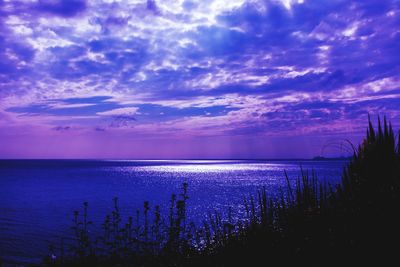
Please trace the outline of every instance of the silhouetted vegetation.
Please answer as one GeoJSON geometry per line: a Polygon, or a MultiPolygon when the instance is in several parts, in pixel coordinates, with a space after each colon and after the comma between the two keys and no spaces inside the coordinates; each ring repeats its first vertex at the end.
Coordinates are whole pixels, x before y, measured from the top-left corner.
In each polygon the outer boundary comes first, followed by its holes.
{"type": "Polygon", "coordinates": [[[84,203],[82,214],[75,211],[72,230],[74,234],[72,245],[64,250],[54,249],[46,260],[46,264],[53,266],[258,266],[262,265],[283,266],[291,265],[326,266],[359,266],[364,263],[378,260],[380,265],[384,265],[384,261],[397,260],[400,221],[398,214],[400,210],[400,148],[391,125],[385,119],[382,126],[380,120],[376,131],[370,121],[365,140],[358,148],[354,148],[354,155],[344,171],[341,184],[333,186],[319,182],[314,172],[301,171],[301,176],[294,187],[290,184],[287,176],[287,187],[282,189],[280,198],[269,198],[265,188],[259,190],[258,194],[245,200],[245,217],[234,221],[229,210],[225,219],[218,213],[211,214],[201,227],[187,222],[186,215],[188,194],[187,184],[183,184],[182,194],[171,196],[169,213],[163,217],[158,206],[151,208],[148,202],[144,202],[143,211],[136,211],[136,216],[123,219],[118,204],[118,199],[114,199],[114,210],[106,218],[102,226],[102,234],[92,236],[89,230],[92,226],[87,217],[88,204],[84,203]]]}

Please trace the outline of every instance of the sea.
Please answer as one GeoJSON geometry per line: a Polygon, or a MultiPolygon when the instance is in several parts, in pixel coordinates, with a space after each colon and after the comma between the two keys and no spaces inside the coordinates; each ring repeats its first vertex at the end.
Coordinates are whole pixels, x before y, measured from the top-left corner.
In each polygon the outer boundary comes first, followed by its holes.
{"type": "Polygon", "coordinates": [[[82,211],[84,202],[88,202],[88,217],[93,223],[93,231],[100,229],[105,217],[113,208],[113,199],[117,197],[122,217],[135,216],[137,210],[143,210],[143,201],[149,201],[151,209],[159,204],[162,214],[168,214],[171,195],[182,193],[183,182],[188,184],[187,219],[199,226],[211,213],[218,212],[223,216],[231,209],[235,217],[243,216],[244,199],[257,194],[257,190],[264,188],[270,197],[277,197],[287,184],[285,171],[291,184],[303,173],[314,173],[319,180],[333,185],[339,183],[344,168],[348,161],[344,159],[318,160],[299,160],[294,160],[0,160],[0,262],[23,266],[42,262],[44,256],[48,255],[50,246],[60,244],[60,240],[73,234],[71,229],[74,211],[82,211]]]}

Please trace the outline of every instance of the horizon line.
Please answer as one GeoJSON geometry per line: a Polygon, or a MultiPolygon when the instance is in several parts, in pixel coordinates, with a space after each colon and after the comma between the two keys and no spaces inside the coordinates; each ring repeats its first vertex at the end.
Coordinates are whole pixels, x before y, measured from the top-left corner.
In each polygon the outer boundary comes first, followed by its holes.
{"type": "Polygon", "coordinates": [[[271,160],[319,160],[340,159],[344,159],[352,157],[350,155],[348,156],[325,157],[323,156],[315,156],[311,158],[300,158],[302,157],[296,158],[0,158],[0,161],[13,160],[58,160],[63,161],[61,160],[69,161],[67,160],[86,161],[162,161],[185,160],[196,160],[200,161],[215,160],[258,160],[264,161],[271,160]]]}

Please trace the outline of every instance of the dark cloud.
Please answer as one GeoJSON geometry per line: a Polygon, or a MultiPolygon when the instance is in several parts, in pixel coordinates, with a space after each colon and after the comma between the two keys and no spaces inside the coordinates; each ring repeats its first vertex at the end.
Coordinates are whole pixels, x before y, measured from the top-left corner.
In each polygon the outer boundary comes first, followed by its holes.
{"type": "Polygon", "coordinates": [[[98,132],[102,132],[106,131],[106,129],[101,127],[95,127],[94,130],[98,132]]]}
{"type": "Polygon", "coordinates": [[[159,13],[159,9],[158,8],[155,0],[147,0],[147,2],[146,6],[147,10],[148,10],[154,13],[154,14],[158,14],[159,13]]]}
{"type": "Polygon", "coordinates": [[[238,31],[224,28],[216,26],[210,27],[199,27],[196,33],[197,41],[200,46],[207,54],[212,56],[227,55],[231,56],[233,54],[239,53],[243,53],[245,45],[248,40],[246,35],[238,31]]]}
{"type": "Polygon", "coordinates": [[[85,0],[39,0],[38,4],[36,5],[36,9],[41,12],[51,13],[52,14],[64,17],[71,17],[75,16],[86,9],[87,5],[85,0]]]}
{"type": "Polygon", "coordinates": [[[132,124],[138,120],[133,116],[125,115],[124,115],[120,115],[116,116],[112,116],[111,118],[111,121],[108,126],[109,127],[114,128],[129,127],[134,125],[132,124]]]}
{"type": "Polygon", "coordinates": [[[52,130],[62,132],[71,130],[71,127],[69,126],[57,126],[53,128],[52,129],[52,130]]]}

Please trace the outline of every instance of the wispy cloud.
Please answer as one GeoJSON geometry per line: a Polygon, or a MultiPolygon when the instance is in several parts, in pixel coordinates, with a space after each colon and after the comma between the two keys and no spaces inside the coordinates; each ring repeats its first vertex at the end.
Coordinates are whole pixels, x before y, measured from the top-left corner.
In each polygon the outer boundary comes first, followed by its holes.
{"type": "Polygon", "coordinates": [[[136,114],[138,110],[138,108],[136,107],[128,107],[124,108],[120,108],[107,111],[102,112],[98,112],[97,115],[104,116],[132,116],[136,114]]]}

